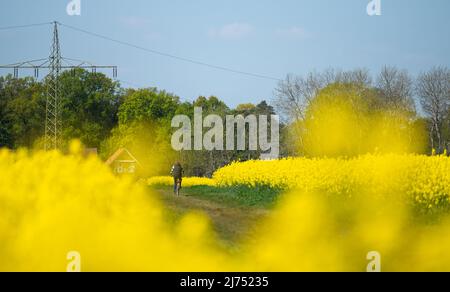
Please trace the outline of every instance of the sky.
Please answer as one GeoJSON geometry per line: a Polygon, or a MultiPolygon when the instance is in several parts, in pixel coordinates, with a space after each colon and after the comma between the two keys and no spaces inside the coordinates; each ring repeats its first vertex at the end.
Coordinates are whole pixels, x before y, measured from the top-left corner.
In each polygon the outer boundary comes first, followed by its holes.
{"type": "MultiPolygon", "coordinates": [[[[365,10],[370,0],[136,0],[81,0],[81,16],[69,16],[65,9],[70,0],[0,0],[0,27],[56,21],[148,49],[213,65],[273,78],[269,79],[239,74],[198,65],[132,48],[64,27],[60,28],[61,51],[64,57],[85,60],[101,65],[118,65],[118,77],[124,87],[157,87],[178,95],[183,100],[191,101],[200,96],[217,96],[232,107],[242,103],[272,100],[278,82],[289,74],[303,75],[311,71],[320,71],[332,68],[346,70],[358,68],[368,68],[375,76],[385,64],[408,70],[414,76],[437,65],[450,66],[450,0],[381,0],[381,16],[369,16],[365,10]]],[[[48,57],[51,43],[52,26],[46,25],[35,27],[0,31],[0,65],[48,57]]],[[[13,72],[0,70],[1,75],[13,72]]]]}

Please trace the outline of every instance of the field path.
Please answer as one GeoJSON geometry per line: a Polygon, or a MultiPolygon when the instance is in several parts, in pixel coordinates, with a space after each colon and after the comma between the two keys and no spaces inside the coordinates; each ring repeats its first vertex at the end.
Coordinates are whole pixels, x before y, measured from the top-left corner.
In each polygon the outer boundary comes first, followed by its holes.
{"type": "Polygon", "coordinates": [[[172,214],[175,221],[188,212],[193,211],[199,211],[207,215],[211,220],[215,230],[220,238],[227,245],[235,246],[238,242],[252,237],[257,225],[270,213],[270,210],[262,208],[244,207],[238,207],[230,206],[202,198],[196,197],[195,194],[183,195],[179,197],[174,196],[171,190],[167,189],[158,189],[157,191],[165,205],[172,214]]]}

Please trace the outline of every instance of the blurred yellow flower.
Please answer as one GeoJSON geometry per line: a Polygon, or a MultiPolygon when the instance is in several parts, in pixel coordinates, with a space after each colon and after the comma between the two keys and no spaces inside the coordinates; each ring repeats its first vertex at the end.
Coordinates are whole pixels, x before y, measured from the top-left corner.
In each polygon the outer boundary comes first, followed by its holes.
{"type": "MultiPolygon", "coordinates": [[[[186,215],[177,223],[171,223],[165,216],[165,207],[148,189],[127,177],[117,177],[100,161],[94,157],[84,158],[74,153],[65,156],[57,152],[45,152],[29,153],[24,150],[13,152],[0,150],[0,247],[0,271],[66,271],[68,253],[74,251],[81,256],[81,271],[366,271],[368,253],[375,251],[381,255],[382,271],[450,271],[450,228],[448,215],[429,225],[415,218],[414,210],[407,201],[411,199],[426,209],[430,206],[434,209],[447,203],[450,186],[450,159],[443,156],[430,157],[410,155],[368,155],[350,160],[338,159],[288,159],[277,161],[253,161],[233,164],[218,171],[213,179],[187,178],[184,183],[191,185],[231,186],[235,185],[262,186],[293,189],[281,197],[277,206],[264,221],[255,227],[255,235],[232,252],[226,251],[216,238],[209,219],[197,211],[186,215]]],[[[149,184],[172,184],[171,178],[151,178],[149,184]]]]}

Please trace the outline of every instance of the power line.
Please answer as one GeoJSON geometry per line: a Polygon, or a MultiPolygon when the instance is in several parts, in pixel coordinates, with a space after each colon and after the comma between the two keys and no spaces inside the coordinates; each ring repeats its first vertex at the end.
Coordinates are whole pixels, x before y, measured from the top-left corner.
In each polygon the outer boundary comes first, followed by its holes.
{"type": "MultiPolygon", "coordinates": [[[[122,45],[137,49],[145,52],[154,54],[173,59],[197,65],[214,69],[247,76],[270,80],[277,81],[282,81],[281,79],[265,75],[243,71],[199,61],[184,57],[182,57],[167,53],[147,48],[124,41],[119,40],[106,36],[96,33],[58,22],[61,26],[80,32],[99,38],[116,43],[122,45]]],[[[35,27],[54,24],[54,22],[45,22],[43,23],[39,23],[23,25],[3,27],[0,27],[0,30],[8,30],[26,28],[35,27]]]]}
{"type": "MultiPolygon", "coordinates": [[[[18,79],[19,70],[24,69],[33,69],[35,78],[38,78],[40,69],[49,69],[49,73],[47,76],[47,92],[46,105],[45,128],[45,150],[59,149],[61,140],[61,135],[63,128],[62,118],[61,114],[63,107],[61,100],[61,94],[59,80],[60,75],[64,70],[69,69],[73,71],[79,68],[86,69],[91,69],[94,74],[97,69],[112,69],[114,78],[117,77],[117,66],[101,66],[95,65],[89,62],[68,58],[62,58],[59,36],[59,25],[56,21],[51,24],[53,24],[53,39],[51,49],[51,53],[48,59],[41,59],[21,62],[8,65],[0,65],[0,69],[9,68],[14,70],[14,77],[18,79]],[[68,65],[64,64],[63,62],[70,64],[68,65]],[[77,65],[71,62],[77,62],[77,65]]],[[[36,24],[32,25],[8,27],[8,29],[23,27],[29,27],[42,25],[44,24],[36,24]]]]}
{"type": "Polygon", "coordinates": [[[167,53],[147,48],[124,41],[119,40],[106,36],[96,33],[75,27],[61,23],[59,23],[61,26],[99,38],[116,43],[122,45],[134,48],[145,52],[162,56],[189,63],[206,67],[214,69],[228,72],[243,75],[264,79],[276,81],[282,81],[281,79],[265,75],[248,72],[233,69],[221,66],[211,64],[195,60],[188,58],[182,57],[167,53]]]}
{"type": "Polygon", "coordinates": [[[46,22],[44,23],[39,23],[24,25],[12,26],[4,27],[0,27],[0,30],[9,30],[16,29],[27,28],[41,26],[47,25],[51,25],[53,23],[51,22],[46,22]]]}

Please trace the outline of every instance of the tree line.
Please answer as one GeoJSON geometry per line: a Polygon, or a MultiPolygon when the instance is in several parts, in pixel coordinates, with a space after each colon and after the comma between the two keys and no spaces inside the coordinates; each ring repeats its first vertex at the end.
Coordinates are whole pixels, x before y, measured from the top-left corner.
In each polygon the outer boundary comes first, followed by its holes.
{"type": "MultiPolygon", "coordinates": [[[[431,153],[433,148],[438,154],[450,149],[450,70],[445,67],[437,67],[421,74],[415,79],[406,71],[391,67],[385,67],[376,78],[372,78],[367,70],[313,72],[303,76],[288,75],[275,89],[273,99],[256,104],[242,104],[232,109],[217,97],[199,97],[192,102],[182,102],[178,96],[157,88],[125,89],[117,82],[100,73],[93,73],[82,70],[64,71],[59,78],[61,97],[63,127],[62,140],[80,139],[86,147],[98,148],[100,156],[105,159],[119,147],[126,147],[145,165],[154,165],[153,169],[146,169],[143,175],[164,174],[171,163],[178,160],[185,164],[187,175],[210,176],[218,168],[236,160],[259,159],[260,151],[192,151],[174,152],[170,144],[172,131],[171,124],[173,116],[181,114],[193,118],[194,107],[202,107],[204,115],[215,114],[223,117],[227,115],[266,115],[279,114],[282,118],[280,147],[282,156],[352,155],[364,151],[370,151],[374,146],[345,142],[335,154],[320,148],[332,143],[313,133],[317,133],[327,126],[326,120],[320,120],[330,104],[338,104],[337,101],[351,101],[354,116],[364,118],[353,122],[362,124],[367,122],[367,116],[381,111],[397,118],[393,123],[400,130],[393,135],[409,135],[408,139],[420,139],[416,134],[403,130],[411,125],[425,128],[427,135],[426,148],[417,152],[431,153]]],[[[9,75],[0,79],[0,147],[15,149],[23,147],[38,149],[43,148],[45,108],[47,92],[46,80],[39,81],[29,77],[16,79],[9,75]]],[[[351,130],[362,132],[372,131],[369,127],[351,130]]],[[[360,134],[361,141],[370,138],[360,134]]]]}
{"type": "MultiPolygon", "coordinates": [[[[393,126],[398,128],[409,125],[422,126],[426,135],[426,144],[421,152],[429,154],[433,153],[440,154],[450,151],[450,70],[446,67],[435,67],[414,78],[405,70],[401,70],[395,67],[385,66],[374,79],[366,69],[358,69],[350,71],[327,70],[323,72],[311,72],[305,76],[288,75],[286,79],[279,84],[275,91],[275,97],[273,101],[275,107],[294,133],[291,138],[301,141],[306,129],[303,124],[311,120],[311,111],[321,94],[335,84],[352,84],[352,92],[344,91],[342,87],[335,87],[336,95],[349,99],[353,96],[358,95],[362,96],[361,101],[370,107],[370,113],[381,111],[386,115],[402,120],[400,124],[393,126]]],[[[287,149],[289,155],[308,155],[310,149],[297,143],[298,147],[287,149]]],[[[423,140],[422,135],[410,138],[416,140],[423,140]]],[[[414,143],[424,141],[410,141],[414,143]]]]}
{"type": "MultiPolygon", "coordinates": [[[[187,175],[210,176],[218,168],[236,160],[257,159],[261,154],[257,151],[191,151],[175,152],[171,146],[171,120],[176,115],[186,115],[193,118],[194,107],[202,107],[204,115],[215,114],[222,116],[231,115],[265,114],[269,116],[275,113],[274,109],[264,101],[257,105],[244,104],[232,109],[217,97],[199,97],[192,102],[182,102],[178,96],[157,88],[127,89],[121,88],[120,84],[101,73],[92,73],[81,69],[63,72],[59,78],[61,97],[63,151],[71,139],[79,139],[86,147],[98,149],[100,157],[105,160],[119,148],[124,147],[131,151],[143,166],[152,165],[151,169],[144,168],[141,175],[166,174],[173,162],[178,160],[184,163],[187,175]]],[[[33,149],[43,149],[45,111],[47,91],[47,80],[39,81],[30,77],[16,79],[10,75],[0,78],[0,148],[17,149],[23,147],[33,149]]]]}

